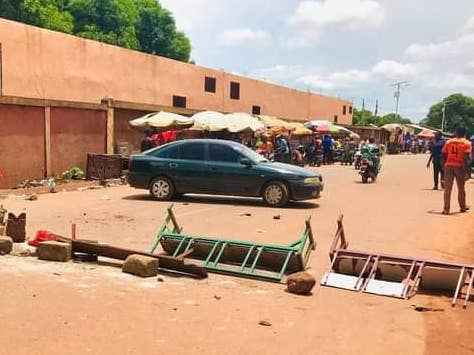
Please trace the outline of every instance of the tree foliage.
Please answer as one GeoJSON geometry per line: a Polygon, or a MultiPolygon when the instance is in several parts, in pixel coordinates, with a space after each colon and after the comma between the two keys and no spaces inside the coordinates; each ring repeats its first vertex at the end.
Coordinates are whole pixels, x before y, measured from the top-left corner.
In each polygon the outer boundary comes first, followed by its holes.
{"type": "Polygon", "coordinates": [[[372,112],[368,110],[358,110],[354,107],[353,118],[353,125],[365,126],[372,125],[380,126],[391,123],[398,123],[402,124],[411,123],[411,120],[407,118],[403,118],[403,117],[394,113],[390,113],[386,115],[382,116],[374,116],[372,112]]]}
{"type": "Polygon", "coordinates": [[[441,129],[443,110],[444,105],[446,104],[445,114],[446,124],[446,131],[450,132],[454,132],[457,126],[461,125],[466,126],[469,136],[474,134],[474,97],[466,96],[460,93],[456,93],[445,98],[441,101],[433,105],[430,109],[426,119],[421,122],[433,127],[441,129]]]}
{"type": "Polygon", "coordinates": [[[77,35],[86,38],[183,61],[188,62],[190,57],[191,43],[184,33],[177,30],[173,15],[155,0],[0,0],[0,17],[22,22],[49,29],[77,35]]]}

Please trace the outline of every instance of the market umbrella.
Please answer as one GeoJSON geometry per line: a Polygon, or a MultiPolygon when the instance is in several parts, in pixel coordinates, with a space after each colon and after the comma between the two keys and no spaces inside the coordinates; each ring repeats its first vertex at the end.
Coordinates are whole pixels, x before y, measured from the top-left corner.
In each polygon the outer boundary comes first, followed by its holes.
{"type": "Polygon", "coordinates": [[[236,133],[246,131],[250,131],[254,132],[264,130],[264,124],[259,120],[255,117],[246,113],[231,113],[233,114],[228,114],[224,117],[228,132],[236,133]]]}
{"type": "Polygon", "coordinates": [[[381,128],[390,132],[394,132],[398,129],[402,129],[404,127],[400,124],[392,123],[381,126],[381,128]]]}
{"type": "Polygon", "coordinates": [[[272,116],[260,115],[256,117],[264,124],[265,128],[275,129],[279,129],[282,131],[291,131],[295,129],[295,127],[290,123],[281,119],[272,116]]]}
{"type": "Polygon", "coordinates": [[[214,132],[222,131],[227,129],[225,115],[221,113],[213,111],[203,111],[196,114],[191,117],[194,121],[194,125],[190,128],[193,130],[207,131],[214,132]]]}
{"type": "Polygon", "coordinates": [[[353,138],[358,139],[360,138],[360,135],[352,131],[347,128],[343,127],[344,126],[334,125],[339,129],[339,133],[345,133],[349,135],[349,136],[353,138]]]}
{"type": "Polygon", "coordinates": [[[305,126],[312,129],[316,132],[322,134],[330,134],[328,133],[336,134],[340,132],[340,130],[339,126],[335,125],[329,121],[327,120],[313,120],[305,123],[305,126]]]}
{"type": "Polygon", "coordinates": [[[294,131],[292,131],[292,135],[301,136],[305,135],[309,135],[313,134],[313,131],[310,129],[304,126],[304,124],[297,122],[290,122],[289,125],[294,128],[294,131]]]}
{"type": "Polygon", "coordinates": [[[133,128],[141,130],[145,130],[149,128],[150,128],[148,121],[148,118],[156,113],[151,113],[144,116],[129,121],[129,125],[133,128]]]}
{"type": "Polygon", "coordinates": [[[427,129],[423,129],[418,135],[418,137],[431,139],[435,137],[435,132],[431,130],[427,129]]]}
{"type": "Polygon", "coordinates": [[[133,120],[129,121],[129,125],[134,128],[138,129],[145,130],[149,128],[164,129],[179,128],[184,128],[192,126],[195,121],[191,118],[173,113],[162,111],[159,112],[151,113],[133,120]]]}
{"type": "Polygon", "coordinates": [[[165,128],[178,127],[183,128],[192,126],[194,122],[192,118],[173,113],[168,112],[164,111],[161,111],[151,116],[147,119],[150,127],[157,128],[165,128]]]}

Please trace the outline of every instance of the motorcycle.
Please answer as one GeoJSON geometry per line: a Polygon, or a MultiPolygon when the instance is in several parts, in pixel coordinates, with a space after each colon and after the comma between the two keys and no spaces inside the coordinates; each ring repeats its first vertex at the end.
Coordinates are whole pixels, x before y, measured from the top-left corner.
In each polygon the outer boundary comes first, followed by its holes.
{"type": "Polygon", "coordinates": [[[360,150],[357,150],[354,156],[354,166],[356,170],[359,170],[361,166],[362,154],[360,150]]]}
{"type": "Polygon", "coordinates": [[[362,156],[361,159],[359,173],[361,175],[362,179],[362,183],[367,183],[370,177],[373,183],[374,182],[376,181],[378,174],[380,170],[380,163],[377,167],[375,161],[371,158],[366,156],[362,156]]]}

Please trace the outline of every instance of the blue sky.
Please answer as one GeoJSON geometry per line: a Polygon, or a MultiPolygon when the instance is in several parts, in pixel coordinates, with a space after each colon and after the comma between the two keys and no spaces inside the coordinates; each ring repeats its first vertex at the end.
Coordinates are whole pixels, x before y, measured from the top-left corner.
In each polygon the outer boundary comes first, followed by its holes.
{"type": "Polygon", "coordinates": [[[400,103],[400,113],[417,121],[425,117],[430,105],[452,92],[460,92],[474,97],[474,0],[319,0],[315,1],[283,0],[161,0],[162,5],[172,11],[180,28],[190,37],[193,45],[192,57],[198,64],[265,80],[300,89],[342,97],[353,101],[358,108],[365,97],[366,108],[373,110],[377,98],[379,102],[379,113],[394,112],[395,104],[392,83],[399,81],[408,81],[409,85],[402,88],[400,103]]]}

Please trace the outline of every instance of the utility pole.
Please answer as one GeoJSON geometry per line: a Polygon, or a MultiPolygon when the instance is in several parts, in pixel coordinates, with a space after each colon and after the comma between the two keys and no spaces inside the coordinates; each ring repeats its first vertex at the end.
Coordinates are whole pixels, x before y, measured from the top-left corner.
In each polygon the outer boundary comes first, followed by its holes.
{"type": "Polygon", "coordinates": [[[378,99],[376,99],[376,104],[374,114],[374,116],[377,116],[378,114],[378,99]]]}
{"type": "Polygon", "coordinates": [[[441,130],[443,132],[445,131],[446,127],[446,105],[448,105],[454,102],[455,101],[443,101],[442,115],[441,130]]]}
{"type": "Polygon", "coordinates": [[[399,108],[399,104],[401,89],[402,86],[406,86],[410,84],[406,81],[401,81],[390,85],[396,87],[396,91],[394,92],[394,96],[396,100],[396,114],[398,117],[399,108]]]}
{"type": "Polygon", "coordinates": [[[361,118],[361,123],[363,120],[364,113],[365,107],[365,98],[362,99],[362,103],[361,118]]]}

